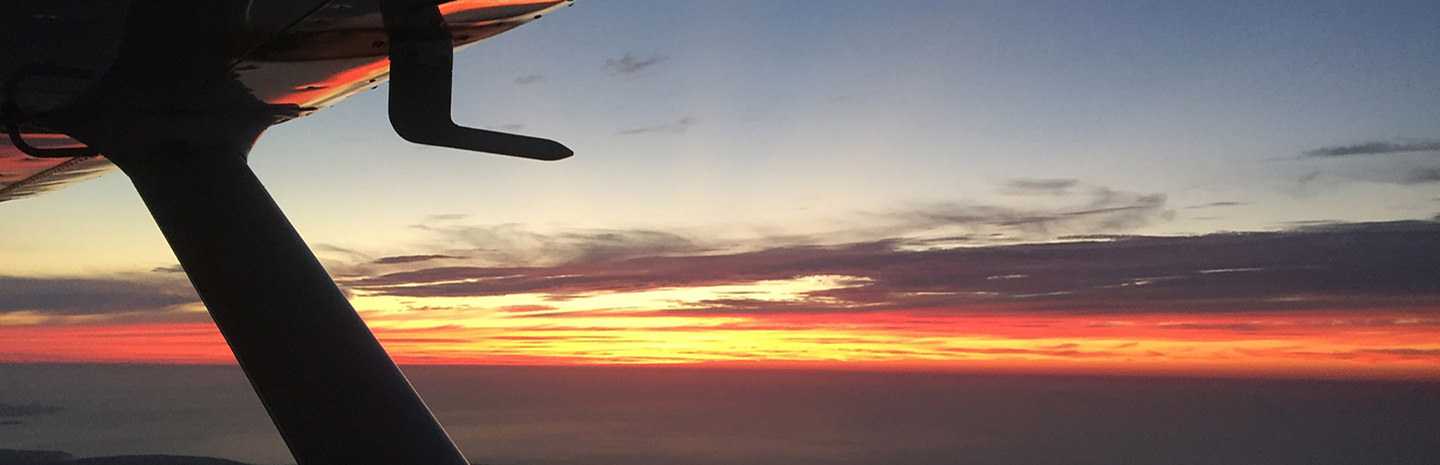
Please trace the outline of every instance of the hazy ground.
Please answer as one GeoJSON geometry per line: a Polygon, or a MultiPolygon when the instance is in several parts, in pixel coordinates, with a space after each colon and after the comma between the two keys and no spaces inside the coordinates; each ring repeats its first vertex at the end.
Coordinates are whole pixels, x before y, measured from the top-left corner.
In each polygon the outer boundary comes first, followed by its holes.
{"type": "MultiPolygon", "coordinates": [[[[630,368],[409,367],[405,371],[472,462],[495,464],[954,464],[1118,464],[1430,464],[1440,455],[1440,383],[1332,382],[756,371],[630,368]]],[[[0,448],[64,450],[78,457],[155,453],[211,456],[265,464],[290,462],[284,447],[237,367],[46,365],[0,365],[0,448]]]]}

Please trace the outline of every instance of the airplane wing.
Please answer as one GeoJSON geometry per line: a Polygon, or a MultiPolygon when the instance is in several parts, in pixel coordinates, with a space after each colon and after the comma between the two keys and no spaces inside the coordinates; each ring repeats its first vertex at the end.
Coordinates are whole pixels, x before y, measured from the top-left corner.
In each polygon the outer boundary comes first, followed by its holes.
{"type": "MultiPolygon", "coordinates": [[[[40,158],[28,156],[16,147],[7,139],[0,139],[0,202],[31,196],[97,177],[115,170],[114,166],[102,157],[80,157],[40,158]]],[[[65,135],[37,131],[23,134],[30,145],[44,148],[75,147],[81,144],[65,135]]]]}
{"type": "MultiPolygon", "coordinates": [[[[385,20],[374,0],[349,2],[308,0],[287,2],[255,1],[248,6],[245,34],[253,37],[237,46],[249,49],[228,70],[259,101],[285,111],[275,116],[278,122],[310,114],[389,81],[391,66],[385,20]]],[[[116,59],[117,51],[106,47],[120,42],[105,19],[123,15],[124,2],[68,2],[7,0],[6,8],[11,10],[0,19],[0,40],[7,44],[0,58],[0,89],[4,89],[4,104],[24,113],[45,114],[96,81],[116,59]],[[40,41],[42,37],[47,46],[28,47],[23,44],[40,41]],[[32,63],[43,63],[45,68],[35,72],[32,63]],[[83,46],[66,47],[67,40],[83,46]]],[[[104,175],[116,169],[104,156],[40,157],[28,155],[8,137],[0,136],[0,202],[33,196],[104,175]]],[[[570,2],[525,0],[457,0],[439,5],[455,48],[462,48],[519,26],[570,2]]],[[[65,147],[84,147],[79,141],[28,121],[17,131],[24,144],[44,150],[65,147]]]]}

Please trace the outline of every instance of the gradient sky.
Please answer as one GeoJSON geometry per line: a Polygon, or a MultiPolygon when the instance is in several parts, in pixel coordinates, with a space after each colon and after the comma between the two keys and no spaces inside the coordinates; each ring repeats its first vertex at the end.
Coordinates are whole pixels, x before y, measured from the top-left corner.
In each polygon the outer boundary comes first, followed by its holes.
{"type": "MultiPolygon", "coordinates": [[[[396,137],[384,117],[385,92],[372,92],[270,130],[254,148],[251,165],[401,363],[736,363],[764,365],[1365,377],[1440,377],[1440,223],[1440,43],[1435,2],[826,2],[679,2],[585,1],[468,49],[457,57],[456,119],[462,123],[556,138],[578,152],[570,161],[543,163],[411,145],[396,137]]],[[[126,178],[113,174],[39,197],[0,204],[0,360],[226,362],[228,355],[126,178]]]]}

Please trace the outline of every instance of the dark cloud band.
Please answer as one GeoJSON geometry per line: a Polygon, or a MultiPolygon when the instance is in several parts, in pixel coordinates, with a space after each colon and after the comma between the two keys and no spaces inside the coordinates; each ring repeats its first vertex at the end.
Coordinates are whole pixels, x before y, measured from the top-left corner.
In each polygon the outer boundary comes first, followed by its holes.
{"type": "Polygon", "coordinates": [[[185,304],[198,303],[199,299],[187,282],[175,280],[169,281],[75,278],[37,278],[0,276],[0,313],[28,311],[49,315],[91,315],[154,311],[185,304]]]}
{"type": "Polygon", "coordinates": [[[1352,145],[1325,147],[1304,152],[1305,157],[1335,157],[1365,155],[1429,151],[1440,151],[1440,141],[1426,140],[1424,141],[1398,142],[1369,142],[1352,145]]]}
{"type": "Polygon", "coordinates": [[[545,293],[559,300],[583,294],[731,284],[824,275],[850,277],[846,286],[811,292],[806,300],[781,302],[730,298],[679,305],[671,311],[737,314],[867,312],[900,310],[1068,312],[1086,314],[1125,312],[1219,312],[1275,310],[1402,308],[1440,310],[1440,238],[1440,223],[1417,221],[1317,226],[1276,233],[1215,234],[1189,237],[1112,236],[1093,241],[914,251],[904,239],[826,247],[784,247],[745,253],[640,257],[608,262],[580,262],[544,267],[444,267],[375,276],[346,282],[350,287],[379,294],[412,297],[494,296],[515,293],[545,293]]]}

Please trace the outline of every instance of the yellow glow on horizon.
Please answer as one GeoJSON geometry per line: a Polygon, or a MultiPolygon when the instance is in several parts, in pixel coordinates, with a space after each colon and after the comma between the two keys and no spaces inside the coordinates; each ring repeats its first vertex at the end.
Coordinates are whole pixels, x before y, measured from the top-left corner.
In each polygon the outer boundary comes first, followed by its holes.
{"type": "Polygon", "coordinates": [[[405,320],[418,321],[441,319],[452,322],[480,317],[514,317],[583,312],[604,313],[658,312],[670,309],[694,308],[709,302],[737,299],[761,302],[813,302],[834,305],[834,300],[810,295],[816,292],[861,286],[869,282],[866,278],[835,275],[814,275],[785,280],[762,280],[749,283],[685,287],[666,287],[636,291],[591,292],[570,296],[556,296],[538,293],[521,293],[496,296],[461,297],[400,297],[361,292],[351,300],[356,308],[376,319],[387,319],[391,316],[403,314],[405,320]]]}
{"type": "MultiPolygon", "coordinates": [[[[914,310],[853,308],[829,300],[823,292],[861,286],[868,281],[848,276],[820,275],[719,285],[557,295],[535,293],[485,297],[400,297],[361,293],[351,300],[385,347],[400,364],[685,364],[709,366],[810,366],[834,368],[877,367],[935,370],[974,369],[1067,372],[1440,379],[1440,340],[1433,331],[1440,323],[1427,308],[1388,313],[1346,310],[1316,310],[1304,313],[1064,315],[1002,306],[914,310]],[[771,311],[755,303],[780,304],[786,311],[771,311]]],[[[119,324],[116,316],[43,316],[30,312],[12,312],[0,319],[0,361],[109,361],[158,363],[231,363],[232,359],[212,324],[119,324]]],[[[175,311],[200,311],[186,306],[175,311]]]]}
{"type": "MultiPolygon", "coordinates": [[[[980,370],[1225,376],[1440,379],[1440,344],[1427,329],[1434,321],[1338,333],[1294,330],[1312,323],[1285,316],[1264,317],[1260,320],[1292,327],[1280,334],[1256,334],[1216,329],[1186,338],[1169,321],[1137,319],[1110,334],[1076,333],[1072,328],[1089,326],[1090,318],[1018,318],[1011,316],[954,316],[942,320],[886,315],[831,315],[798,318],[675,316],[508,317],[424,326],[412,321],[370,320],[371,327],[399,364],[531,364],[549,365],[632,364],[685,364],[707,366],[794,367],[861,369],[980,370]]],[[[0,360],[15,362],[60,361],[167,363],[233,363],[213,324],[195,323],[115,326],[0,326],[0,336],[10,344],[0,351],[0,360]]],[[[1232,323],[1223,316],[1202,321],[1217,328],[1232,323]]],[[[1408,321],[1409,316],[1398,316],[1391,321],[1408,321]]]]}

